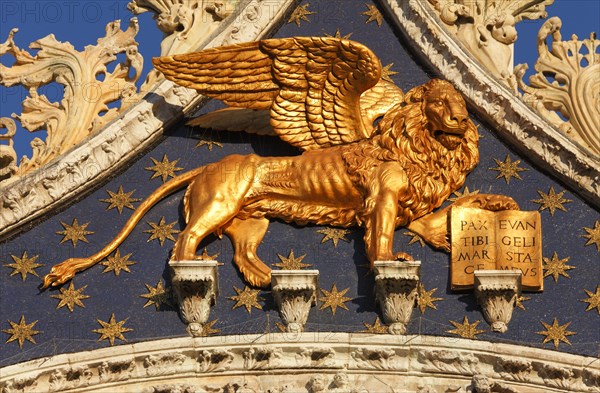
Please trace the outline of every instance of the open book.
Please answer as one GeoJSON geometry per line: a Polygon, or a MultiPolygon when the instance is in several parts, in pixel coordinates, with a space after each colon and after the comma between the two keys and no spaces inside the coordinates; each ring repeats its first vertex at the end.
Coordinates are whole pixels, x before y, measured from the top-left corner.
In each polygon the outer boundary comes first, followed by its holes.
{"type": "Polygon", "coordinates": [[[522,273],[522,289],[530,291],[543,291],[541,219],[538,211],[519,211],[515,210],[493,211],[455,206],[451,210],[451,288],[457,290],[472,288],[474,284],[474,270],[511,270],[520,269],[522,273]]]}

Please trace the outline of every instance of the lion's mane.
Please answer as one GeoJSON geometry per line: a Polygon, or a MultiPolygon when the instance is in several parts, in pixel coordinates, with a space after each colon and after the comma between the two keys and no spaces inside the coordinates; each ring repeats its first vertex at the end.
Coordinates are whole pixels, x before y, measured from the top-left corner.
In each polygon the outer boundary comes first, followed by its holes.
{"type": "MultiPolygon", "coordinates": [[[[469,118],[467,130],[460,145],[455,150],[449,150],[431,136],[426,127],[428,121],[424,113],[423,86],[411,90],[406,94],[404,102],[391,109],[382,119],[378,126],[378,135],[349,146],[345,149],[343,156],[349,174],[367,198],[364,209],[356,218],[366,217],[375,207],[379,184],[373,177],[373,169],[385,162],[395,161],[400,163],[406,172],[408,179],[410,192],[399,195],[399,208],[397,225],[405,225],[438,207],[455,191],[463,185],[467,174],[476,166],[479,160],[477,128],[469,118]]],[[[435,89],[437,83],[448,83],[432,79],[424,88],[435,89]]]]}

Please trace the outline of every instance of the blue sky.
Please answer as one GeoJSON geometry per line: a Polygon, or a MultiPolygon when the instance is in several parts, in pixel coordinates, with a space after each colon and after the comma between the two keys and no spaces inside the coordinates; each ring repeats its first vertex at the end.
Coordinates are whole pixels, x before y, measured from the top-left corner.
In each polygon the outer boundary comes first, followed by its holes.
{"type": "MultiPolygon", "coordinates": [[[[59,41],[70,41],[79,51],[86,45],[95,44],[98,38],[104,36],[106,23],[120,18],[124,30],[132,15],[127,9],[127,0],[77,1],[16,1],[0,0],[0,43],[5,41],[11,28],[16,27],[20,29],[14,39],[20,48],[27,48],[30,42],[53,33],[59,41]]],[[[588,38],[591,31],[600,32],[600,0],[556,0],[554,5],[548,7],[549,16],[560,16],[563,20],[562,36],[565,40],[575,33],[581,38],[588,38]]],[[[150,58],[159,55],[159,47],[162,33],[156,28],[151,13],[139,15],[140,29],[136,40],[140,43],[140,51],[146,59],[143,77],[151,67],[150,58]]],[[[524,21],[517,26],[519,37],[516,44],[515,64],[528,63],[532,67],[537,56],[536,47],[536,35],[543,21],[524,21]]],[[[21,102],[27,93],[21,88],[8,88],[0,87],[0,117],[10,116],[12,112],[21,113],[21,102]]],[[[15,138],[15,149],[18,155],[31,155],[30,140],[36,136],[42,138],[46,137],[43,132],[30,133],[25,130],[19,129],[15,138]]],[[[53,85],[41,90],[52,101],[59,101],[61,96],[59,85],[53,85]]],[[[1,64],[10,65],[12,61],[11,56],[3,56],[0,60],[1,64]]]]}

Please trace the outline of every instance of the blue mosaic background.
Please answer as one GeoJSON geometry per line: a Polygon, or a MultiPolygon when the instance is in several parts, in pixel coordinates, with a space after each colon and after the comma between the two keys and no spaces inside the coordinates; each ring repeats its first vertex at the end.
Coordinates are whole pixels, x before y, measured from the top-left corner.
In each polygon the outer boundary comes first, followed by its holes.
{"type": "MultiPolygon", "coordinates": [[[[541,198],[537,190],[547,193],[552,186],[558,192],[567,190],[563,197],[573,201],[551,215],[547,209],[542,211],[544,257],[551,258],[554,252],[575,268],[567,271],[570,277],[545,278],[545,292],[524,294],[531,299],[523,303],[526,310],[515,309],[508,333],[500,334],[490,332],[472,293],[454,293],[449,290],[449,255],[411,241],[401,227],[396,233],[394,250],[403,250],[422,262],[422,282],[427,290],[437,288],[433,295],[444,299],[436,302],[437,310],[414,311],[408,333],[456,337],[446,332],[454,328],[449,321],[461,322],[466,315],[471,323],[480,319],[478,339],[554,349],[552,343],[542,344],[543,336],[535,333],[545,330],[540,321],[550,324],[556,317],[560,325],[570,322],[568,329],[577,334],[567,337],[572,345],[561,342],[558,350],[598,357],[600,340],[600,315],[596,309],[586,312],[585,289],[593,292],[600,283],[599,252],[594,245],[586,246],[584,226],[591,229],[600,218],[600,212],[508,147],[485,126],[480,124],[480,164],[467,179],[466,186],[471,190],[508,195],[517,200],[523,210],[538,210],[540,205],[531,201],[541,198]],[[520,173],[523,180],[512,178],[509,185],[490,168],[498,166],[494,159],[504,161],[507,154],[528,170],[520,173]]],[[[105,267],[98,265],[76,276],[74,280],[76,289],[86,285],[84,307],[76,307],[72,313],[65,307],[56,310],[58,300],[50,297],[58,290],[38,291],[39,279],[31,274],[23,282],[20,275],[10,276],[12,268],[0,266],[0,330],[10,329],[9,320],[17,323],[23,314],[27,323],[38,321],[33,328],[42,332],[34,337],[36,344],[25,341],[22,351],[16,342],[4,343],[10,336],[3,332],[0,344],[0,366],[11,364],[37,357],[108,346],[92,330],[100,328],[97,319],[107,321],[114,312],[117,321],[127,319],[125,326],[134,330],[124,334],[128,342],[186,335],[185,327],[174,308],[143,307],[147,300],[139,296],[147,293],[145,283],[155,287],[159,280],[170,286],[167,264],[173,243],[167,240],[162,248],[157,240],[148,242],[148,222],[158,222],[163,215],[167,223],[178,222],[175,228],[182,229],[182,191],[166,198],[153,208],[120,247],[121,254],[133,253],[131,273],[123,272],[117,277],[111,272],[102,273],[105,267]]],[[[107,190],[116,192],[122,184],[125,193],[135,189],[134,198],[144,198],[162,183],[160,178],[150,179],[152,172],[144,169],[153,165],[151,158],[161,160],[165,154],[186,170],[215,161],[229,154],[290,155],[299,152],[276,138],[193,129],[181,124],[166,132],[162,141],[105,184],[61,211],[25,228],[21,234],[0,244],[0,264],[13,263],[11,255],[21,257],[25,250],[29,256],[39,255],[36,262],[44,265],[36,270],[41,277],[55,264],[69,257],[91,255],[112,239],[133,211],[125,208],[121,215],[99,200],[108,198],[107,190]],[[80,241],[75,249],[70,242],[60,243],[63,236],[56,233],[63,230],[61,222],[71,224],[74,219],[87,225],[89,245],[80,241]],[[194,147],[200,138],[223,143],[223,148],[194,147]]],[[[278,253],[287,257],[290,250],[320,271],[319,286],[329,291],[334,284],[353,300],[346,303],[349,310],[338,308],[334,317],[330,309],[319,310],[321,302],[311,311],[306,331],[359,331],[365,329],[364,323],[372,324],[379,314],[374,302],[372,276],[367,275],[362,229],[354,228],[335,248],[331,241],[322,244],[318,226],[300,227],[274,221],[258,253],[267,264],[279,263],[278,253]]],[[[312,0],[310,4],[310,23],[284,24],[275,35],[279,37],[335,34],[338,27],[342,35],[352,33],[351,39],[364,43],[378,55],[384,65],[392,63],[393,79],[404,91],[431,78],[403,46],[399,37],[385,21],[380,28],[375,22],[367,24],[363,2],[332,2],[312,0]]],[[[223,334],[261,333],[278,330],[275,323],[280,321],[270,291],[261,291],[263,310],[253,309],[250,314],[242,307],[232,310],[234,287],[244,288],[244,283],[232,264],[232,249],[229,239],[210,237],[201,244],[224,265],[219,268],[221,295],[211,313],[211,320],[217,320],[213,327],[223,334]]],[[[216,108],[218,104],[210,103],[202,112],[216,108]]]]}

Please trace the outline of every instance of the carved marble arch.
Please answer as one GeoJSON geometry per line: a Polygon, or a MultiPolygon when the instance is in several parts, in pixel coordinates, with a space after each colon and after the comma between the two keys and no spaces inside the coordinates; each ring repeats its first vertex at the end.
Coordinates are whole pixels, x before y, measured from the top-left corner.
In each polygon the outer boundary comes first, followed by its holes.
{"type": "Polygon", "coordinates": [[[513,392],[523,393],[546,392],[597,392],[600,385],[600,365],[597,359],[540,349],[470,340],[427,336],[402,336],[315,332],[311,333],[281,333],[257,335],[164,339],[78,353],[58,355],[3,368],[2,380],[3,392],[81,392],[206,393],[351,393],[416,392],[423,393],[462,392],[513,392]]]}

